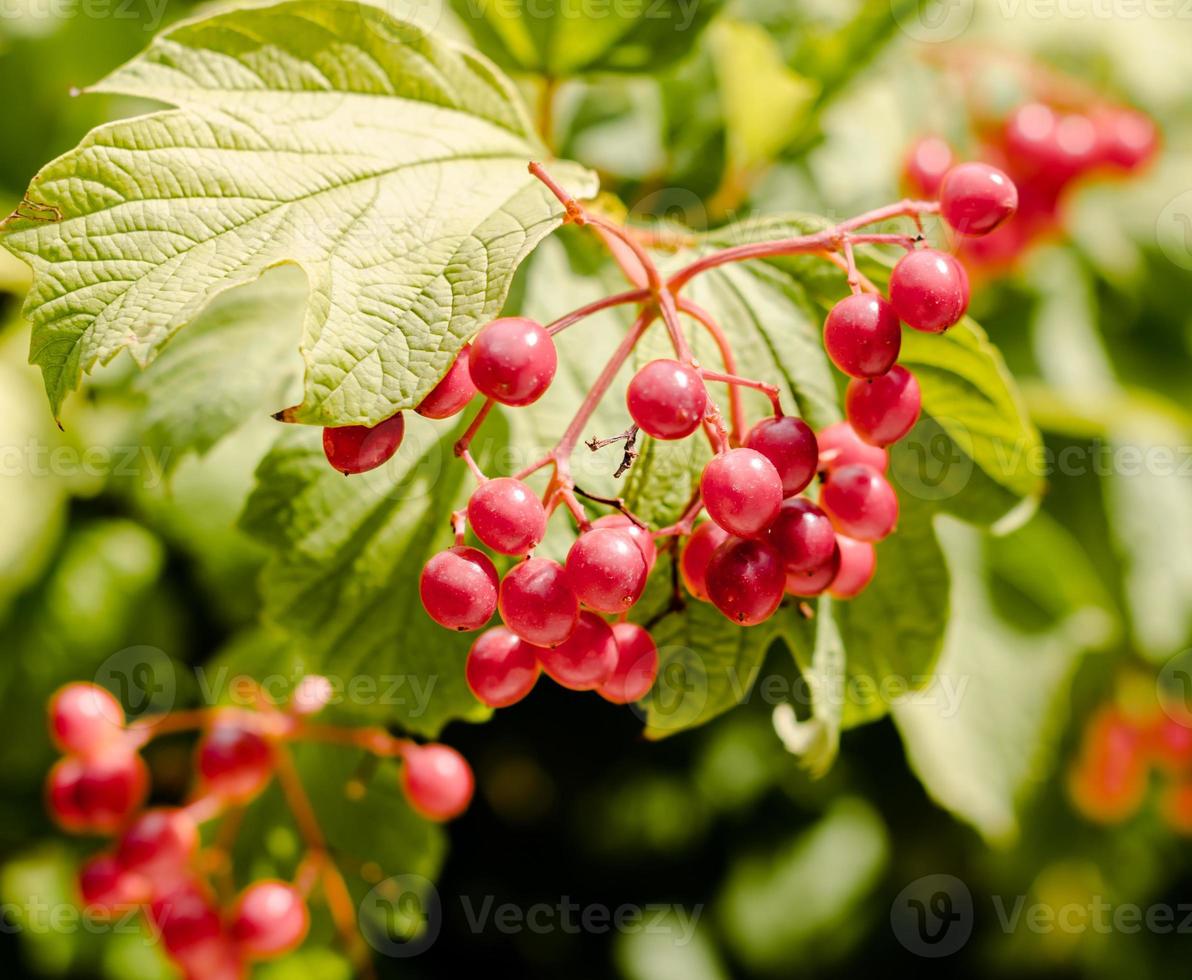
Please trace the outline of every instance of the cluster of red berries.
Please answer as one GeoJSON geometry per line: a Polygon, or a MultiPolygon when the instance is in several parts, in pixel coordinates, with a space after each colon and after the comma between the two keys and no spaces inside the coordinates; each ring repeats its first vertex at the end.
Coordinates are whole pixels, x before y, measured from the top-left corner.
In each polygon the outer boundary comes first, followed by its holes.
{"type": "Polygon", "coordinates": [[[1128,711],[1112,702],[1100,708],[1086,724],[1080,751],[1068,774],[1069,793],[1077,809],[1088,818],[1101,823],[1114,824],[1123,822],[1137,813],[1145,802],[1152,772],[1161,779],[1160,813],[1169,827],[1182,834],[1192,834],[1192,715],[1168,711],[1155,704],[1142,711],[1128,711]]]}
{"type": "MultiPolygon", "coordinates": [[[[975,267],[1000,266],[1010,263],[1035,242],[1060,228],[1065,191],[1080,179],[1094,173],[1135,173],[1154,157],[1159,142],[1155,123],[1141,112],[1116,106],[1071,107],[1035,101],[1020,105],[1006,117],[976,124],[977,156],[1006,172],[1018,188],[1018,213],[993,234],[979,239],[965,239],[958,243],[958,253],[975,267]]],[[[903,178],[911,194],[944,200],[949,191],[944,175],[957,172],[954,149],[941,138],[932,136],[916,141],[906,157],[903,178]]]]}
{"type": "MultiPolygon", "coordinates": [[[[149,789],[148,770],[138,750],[155,733],[154,724],[127,725],[121,705],[107,690],[89,683],[72,683],[59,690],[49,702],[50,736],[65,755],[52,767],[47,780],[47,806],[58,825],[70,833],[114,836],[113,846],[84,863],[78,881],[82,905],[89,916],[105,920],[133,907],[141,908],[170,959],[189,977],[217,980],[244,976],[248,962],[273,958],[300,946],[308,930],[309,914],[303,889],[281,880],[254,881],[223,906],[204,876],[198,824],[257,798],[275,774],[275,753],[282,742],[303,738],[304,718],[326,704],[330,686],[323,677],[307,677],[298,686],[287,711],[251,712],[215,709],[201,714],[203,730],[195,752],[196,792],[187,805],[143,808],[149,789]]],[[[470,767],[458,752],[442,744],[419,745],[390,738],[403,763],[401,783],[413,808],[431,820],[450,819],[467,808],[474,787],[470,767]]]]}

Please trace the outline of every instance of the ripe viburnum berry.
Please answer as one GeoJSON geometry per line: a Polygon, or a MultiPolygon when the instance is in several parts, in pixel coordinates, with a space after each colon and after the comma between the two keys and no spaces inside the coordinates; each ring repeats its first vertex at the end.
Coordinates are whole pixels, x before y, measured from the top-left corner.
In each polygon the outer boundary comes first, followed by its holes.
{"type": "Polygon", "coordinates": [[[857,464],[866,465],[882,473],[887,471],[889,459],[885,449],[864,442],[848,422],[839,422],[826,427],[818,435],[820,466],[827,471],[840,467],[857,464]]]}
{"type": "Polygon", "coordinates": [[[459,816],[467,809],[474,791],[474,777],[470,766],[460,753],[447,745],[433,743],[424,745],[408,744],[403,753],[401,785],[412,808],[427,819],[443,821],[459,816]]]}
{"type": "Polygon", "coordinates": [[[744,440],[744,446],[762,454],[773,464],[782,482],[784,497],[790,497],[800,492],[810,483],[816,472],[818,461],[818,445],[814,432],[803,420],[790,416],[763,419],[753,426],[744,440]]]}
{"type": "Polygon", "coordinates": [[[114,833],[143,803],[148,790],[148,771],[139,754],[119,744],[89,757],[68,756],[58,761],[47,776],[47,806],[54,819],[63,829],[71,832],[114,833]]]}
{"type": "Polygon", "coordinates": [[[346,475],[358,474],[375,469],[389,460],[401,445],[405,426],[403,416],[400,412],[374,426],[354,425],[323,429],[323,447],[326,458],[333,468],[346,475]]]}
{"type": "Polygon", "coordinates": [[[579,601],[568,583],[566,571],[558,562],[543,558],[531,558],[514,566],[505,576],[499,588],[499,609],[505,625],[520,637],[537,646],[547,647],[564,642],[576,629],[579,618],[579,601]]]}
{"type": "Polygon", "coordinates": [[[675,360],[660,359],[652,361],[641,368],[630,381],[627,391],[627,407],[635,423],[646,433],[654,438],[671,440],[684,438],[694,432],[703,418],[707,403],[707,392],[699,373],[692,368],[675,360]]]}
{"type": "Polygon", "coordinates": [[[468,654],[465,665],[465,676],[469,687],[478,700],[489,707],[498,708],[509,706],[523,699],[533,688],[541,671],[536,649],[503,625],[485,631],[477,637],[468,654]]]}
{"type": "Polygon", "coordinates": [[[1087,727],[1080,759],[1070,775],[1068,788],[1076,805],[1087,818],[1104,823],[1119,823],[1136,813],[1145,796],[1147,785],[1147,770],[1144,735],[1134,723],[1116,708],[1104,708],[1096,714],[1087,727]]]}
{"type": "Polygon", "coordinates": [[[838,539],[840,554],[839,569],[828,590],[834,598],[852,598],[861,593],[872,579],[876,568],[876,554],[873,545],[867,542],[856,541],[841,535],[838,539]]]}
{"type": "Polygon", "coordinates": [[[168,888],[158,891],[148,910],[149,917],[156,928],[166,951],[173,960],[191,975],[205,977],[214,974],[213,967],[223,959],[230,948],[214,898],[207,889],[192,878],[184,878],[168,888]]]}
{"type": "Polygon", "coordinates": [[[473,493],[467,505],[468,523],[480,541],[497,552],[512,555],[524,555],[531,551],[544,537],[547,519],[545,510],[531,489],[522,481],[506,477],[485,480],[473,493]]]}
{"type": "Polygon", "coordinates": [[[113,854],[103,853],[89,859],[79,871],[78,884],[84,910],[91,919],[104,919],[145,900],[149,897],[149,884],[144,878],[123,869],[113,854]]]}
{"type": "Polygon", "coordinates": [[[763,532],[775,518],[783,500],[783,485],[777,470],[767,458],[755,450],[740,448],[717,454],[705,467],[701,477],[700,488],[704,504],[710,517],[725,530],[742,537],[753,537],[763,532]]]}
{"type": "Polygon", "coordinates": [[[477,389],[470,375],[470,345],[465,345],[459,353],[447,373],[425,397],[416,409],[417,414],[433,419],[445,419],[461,412],[477,393],[477,389]]]}
{"type": "Polygon", "coordinates": [[[573,690],[595,690],[611,677],[618,663],[617,646],[613,632],[607,623],[595,613],[584,611],[580,616],[578,624],[570,636],[563,642],[551,648],[538,650],[538,655],[544,671],[560,685],[573,690]]]}
{"type": "Polygon", "coordinates": [[[199,845],[198,828],[193,818],[183,808],[159,807],[144,811],[124,832],[118,842],[116,856],[122,868],[147,878],[159,891],[163,886],[176,883],[187,875],[190,862],[197,852],[199,845]]]}
{"type": "Polygon", "coordinates": [[[805,580],[814,583],[827,565],[832,562],[836,548],[836,533],[827,515],[815,504],[809,500],[797,497],[786,500],[768,532],[768,540],[781,555],[788,578],[793,575],[797,581],[805,580]]]}
{"type": "Polygon", "coordinates": [[[279,880],[261,880],[251,884],[239,895],[232,908],[228,924],[229,936],[240,952],[253,959],[266,959],[276,957],[300,946],[309,929],[309,912],[302,896],[293,885],[279,880]]]}
{"type": "Polygon", "coordinates": [[[940,333],[955,325],[963,316],[969,302],[969,284],[967,275],[960,263],[951,256],[932,249],[919,249],[906,253],[895,266],[891,274],[889,289],[890,300],[899,318],[909,326],[923,332],[940,333]]]}
{"type": "Polygon", "coordinates": [[[273,755],[269,744],[260,734],[228,721],[217,721],[201,738],[196,751],[196,767],[207,791],[222,799],[237,803],[247,802],[257,795],[271,779],[273,755]]]}
{"type": "Polygon", "coordinates": [[[479,391],[501,403],[512,406],[525,406],[537,401],[548,388],[557,370],[557,353],[552,337],[541,324],[527,318],[513,317],[495,320],[486,325],[474,339],[469,357],[469,369],[472,380],[479,391]]]}
{"type": "Polygon", "coordinates": [[[812,597],[820,595],[832,584],[839,572],[842,558],[839,545],[834,543],[830,556],[823,564],[806,572],[787,571],[786,576],[785,590],[788,594],[799,597],[812,597]]]}
{"type": "Polygon", "coordinates": [[[890,302],[878,295],[860,293],[847,296],[836,303],[826,318],[824,328],[824,342],[826,351],[837,368],[854,378],[869,378],[884,374],[897,360],[901,344],[901,327],[898,316],[890,302]]]}
{"type": "Polygon", "coordinates": [[[953,165],[954,155],[948,143],[939,137],[929,136],[917,140],[912,146],[904,163],[903,176],[907,189],[914,195],[930,199],[937,197],[943,177],[953,165]]]}
{"type": "Polygon", "coordinates": [[[1098,133],[1098,143],[1102,157],[1109,163],[1126,170],[1133,170],[1145,163],[1153,156],[1158,144],[1158,132],[1153,120],[1144,114],[1130,109],[1108,108],[1093,114],[1093,121],[1098,133]]]}
{"type": "Polygon", "coordinates": [[[646,584],[647,573],[646,562],[641,550],[628,533],[616,528],[593,528],[578,538],[569,551],[566,561],[567,578],[572,590],[581,602],[589,608],[600,612],[619,613],[626,611],[639,599],[646,584]]]}
{"type": "Polygon", "coordinates": [[[709,601],[706,578],[708,564],[713,554],[731,535],[713,521],[706,521],[696,526],[683,548],[680,559],[680,573],[683,581],[689,592],[697,599],[709,601]]]}
{"type": "Polygon", "coordinates": [[[773,546],[761,541],[730,537],[712,556],[708,564],[706,579],[709,598],[724,615],[743,626],[755,625],[769,618],[777,609],[782,599],[786,582],[786,576],[781,556],[773,546]]]}
{"type": "Polygon", "coordinates": [[[89,755],[102,751],[121,740],[125,718],[121,705],[109,691],[94,684],[77,682],[63,686],[52,696],[49,706],[49,716],[51,737],[62,752],[89,755]]]}
{"type": "Polygon", "coordinates": [[[613,513],[601,517],[592,523],[594,528],[610,527],[619,529],[630,535],[641,552],[646,563],[648,574],[653,571],[657,555],[657,550],[652,533],[646,528],[641,526],[624,514],[620,513],[613,513]]]}
{"type": "Polygon", "coordinates": [[[822,485],[819,505],[841,533],[856,540],[874,542],[886,537],[896,526],[899,510],[897,498],[893,490],[882,475],[868,467],[857,465],[832,470],[822,485]]]}
{"type": "Polygon", "coordinates": [[[1018,192],[1014,183],[1002,170],[983,163],[973,162],[958,165],[947,173],[943,180],[940,191],[940,214],[950,226],[960,233],[975,236],[988,234],[1013,214],[1018,207],[1018,192]]]}
{"type": "Polygon", "coordinates": [[[886,374],[877,378],[865,380],[855,379],[847,386],[845,402],[848,419],[856,433],[868,443],[883,447],[896,442],[908,433],[918,419],[921,407],[921,395],[919,386],[913,374],[900,365],[896,365],[886,374]]]}
{"type": "Polygon", "coordinates": [[[639,700],[647,694],[653,685],[658,673],[658,653],[657,648],[649,632],[635,623],[621,622],[613,624],[612,629],[617,651],[617,661],[612,673],[597,689],[597,693],[608,701],[619,704],[628,704],[639,700]]]}
{"type": "Polygon", "coordinates": [[[496,609],[499,583],[498,572],[487,555],[475,548],[457,545],[436,554],[428,560],[421,573],[419,583],[420,598],[424,608],[434,621],[449,629],[464,630],[478,629],[490,619],[496,609]]]}

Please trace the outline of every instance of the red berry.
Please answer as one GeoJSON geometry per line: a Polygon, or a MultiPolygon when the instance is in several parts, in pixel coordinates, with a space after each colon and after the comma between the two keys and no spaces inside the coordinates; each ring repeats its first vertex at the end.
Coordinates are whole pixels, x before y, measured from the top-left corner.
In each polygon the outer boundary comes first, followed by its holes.
{"type": "Polygon", "coordinates": [[[890,300],[899,318],[909,326],[924,332],[941,333],[957,323],[963,316],[969,302],[969,285],[967,275],[958,261],[951,256],[932,249],[918,249],[903,256],[895,266],[889,284],[890,300]]]}
{"type": "Polygon", "coordinates": [[[882,297],[871,294],[852,294],[837,302],[827,316],[824,327],[824,342],[827,353],[838,369],[854,378],[866,378],[884,374],[897,360],[901,343],[901,327],[893,306],[882,297]]]}
{"type": "Polygon", "coordinates": [[[832,597],[845,599],[854,597],[864,590],[872,579],[876,568],[876,554],[873,545],[867,542],[856,541],[841,535],[838,540],[840,552],[840,563],[838,572],[828,588],[832,597]]]}
{"type": "Polygon", "coordinates": [[[786,573],[814,578],[833,559],[836,548],[836,535],[828,516],[815,504],[803,497],[785,500],[777,517],[768,532],[768,540],[778,551],[783,560],[786,573]]]}
{"type": "Polygon", "coordinates": [[[168,954],[192,976],[208,976],[202,966],[221,959],[226,950],[226,940],[213,896],[193,879],[183,879],[157,896],[151,904],[148,913],[150,920],[160,933],[162,943],[168,954]]]}
{"type": "Polygon", "coordinates": [[[449,820],[460,815],[467,809],[474,791],[474,777],[470,766],[461,754],[451,747],[437,743],[422,745],[409,744],[403,753],[404,763],[401,777],[403,789],[412,808],[425,818],[437,821],[449,820]]]}
{"type": "Polygon", "coordinates": [[[578,538],[569,551],[566,561],[567,580],[580,602],[594,610],[613,614],[627,611],[640,597],[645,586],[647,575],[646,562],[641,550],[627,532],[614,528],[593,528],[578,538]]]}
{"type": "Polygon", "coordinates": [[[1086,817],[1104,823],[1118,823],[1132,816],[1142,804],[1147,789],[1147,774],[1144,735],[1131,721],[1115,708],[1104,708],[1089,722],[1080,759],[1069,776],[1069,789],[1075,803],[1086,817]]]}
{"type": "Polygon", "coordinates": [[[477,549],[464,546],[454,546],[431,557],[422,570],[419,582],[420,597],[424,608],[434,621],[450,629],[471,630],[480,628],[492,617],[497,605],[499,579],[496,569],[487,555],[477,549]]]}
{"type": "Polygon", "coordinates": [[[611,675],[597,688],[597,693],[608,701],[619,704],[627,704],[641,699],[650,691],[658,672],[658,653],[655,643],[647,630],[636,624],[628,622],[620,622],[611,626],[617,650],[616,664],[611,675]]]}
{"type": "Polygon", "coordinates": [[[238,897],[231,911],[228,930],[231,939],[243,954],[254,959],[269,959],[296,948],[301,944],[309,929],[309,913],[302,895],[290,884],[275,880],[262,880],[249,885],[238,897]]]}
{"type": "Polygon", "coordinates": [[[1057,166],[1059,153],[1056,144],[1057,114],[1048,106],[1041,103],[1028,103],[1018,107],[1007,119],[1003,138],[1007,154],[1015,167],[1033,175],[1044,173],[1057,166]]]}
{"type": "Polygon", "coordinates": [[[416,409],[417,414],[433,419],[445,419],[461,412],[477,393],[477,389],[471,377],[470,368],[470,345],[465,345],[459,353],[447,373],[425,397],[416,409]]]}
{"type": "Polygon", "coordinates": [[[839,572],[841,561],[841,552],[838,544],[834,542],[830,559],[818,568],[807,573],[787,571],[785,589],[788,594],[799,597],[810,597],[817,596],[824,592],[834,580],[839,572]]]}
{"type": "Polygon", "coordinates": [[[469,687],[478,700],[489,707],[498,708],[509,706],[523,699],[534,687],[540,672],[536,648],[527,643],[506,627],[498,626],[485,631],[473,643],[466,660],[465,675],[469,687]]]}
{"type": "Polygon", "coordinates": [[[113,834],[143,803],[148,789],[148,774],[144,762],[136,752],[120,746],[90,757],[68,756],[56,763],[47,777],[47,806],[54,818],[65,831],[113,834]]]}
{"type": "Polygon", "coordinates": [[[888,454],[885,449],[871,445],[863,441],[848,422],[839,422],[827,427],[818,434],[819,456],[820,466],[827,471],[844,466],[862,464],[884,473],[888,467],[888,454]]]}
{"type": "Polygon", "coordinates": [[[1187,722],[1177,720],[1161,712],[1145,731],[1146,749],[1153,760],[1160,766],[1170,772],[1186,772],[1192,770],[1192,718],[1187,722]]]}
{"type": "Polygon", "coordinates": [[[618,662],[617,646],[612,630],[604,620],[592,612],[584,611],[580,616],[577,627],[566,641],[552,648],[538,650],[538,656],[544,671],[559,684],[573,690],[592,690],[598,688],[613,674],[618,662]]]}
{"type": "Polygon", "coordinates": [[[1133,110],[1113,108],[1101,111],[1094,115],[1093,120],[1098,132],[1098,142],[1104,159],[1115,166],[1128,170],[1134,170],[1152,158],[1158,146],[1158,133],[1154,122],[1146,115],[1133,110]]]}
{"type": "Polygon", "coordinates": [[[96,856],[87,861],[80,870],[78,878],[79,890],[84,910],[92,919],[104,919],[120,911],[121,907],[126,908],[144,901],[149,895],[148,882],[139,876],[125,871],[113,855],[104,853],[96,856]]]}
{"type": "Polygon", "coordinates": [[[810,483],[815,474],[818,463],[818,447],[816,438],[810,427],[803,420],[790,416],[762,419],[749,431],[744,442],[745,447],[759,452],[773,464],[781,479],[784,497],[790,497],[800,492],[810,483]]]}
{"type": "Polygon", "coordinates": [[[55,745],[63,752],[87,755],[102,751],[121,740],[125,718],[121,705],[107,690],[94,684],[77,682],[63,686],[52,696],[49,706],[50,732],[55,745]]]}
{"type": "Polygon", "coordinates": [[[893,530],[897,522],[899,507],[895,493],[883,476],[871,468],[859,465],[836,469],[830,472],[821,489],[820,504],[840,533],[857,540],[873,542],[882,539],[893,530]]]}
{"type": "Polygon", "coordinates": [[[773,546],[760,541],[729,537],[713,554],[708,564],[706,579],[709,598],[724,615],[741,625],[753,626],[769,618],[777,609],[783,596],[786,580],[782,558],[773,546]]]}
{"type": "Polygon", "coordinates": [[[675,360],[659,359],[644,365],[630,381],[627,391],[627,406],[632,419],[642,430],[654,438],[671,440],[684,438],[694,432],[703,418],[707,403],[707,391],[697,371],[675,360]]]}
{"type": "Polygon", "coordinates": [[[301,716],[309,716],[318,713],[329,703],[334,695],[334,690],[329,679],[321,675],[308,675],[301,678],[291,695],[289,708],[292,713],[301,716]]]}
{"type": "Polygon", "coordinates": [[[953,165],[954,155],[952,149],[946,141],[939,137],[929,136],[918,140],[912,146],[905,160],[903,174],[905,183],[910,193],[929,199],[937,196],[942,178],[953,165]]]}
{"type": "Polygon", "coordinates": [[[126,829],[117,846],[117,858],[123,868],[147,878],[158,891],[164,886],[176,883],[187,875],[189,866],[199,847],[198,829],[193,818],[183,809],[161,807],[146,810],[126,829]]]}
{"type": "Polygon", "coordinates": [[[684,546],[680,559],[680,574],[687,589],[695,598],[705,601],[709,601],[706,578],[708,564],[712,555],[729,537],[729,533],[711,520],[697,525],[684,546]]]}
{"type": "Polygon", "coordinates": [[[404,419],[400,412],[374,426],[354,425],[323,429],[323,447],[326,458],[333,468],[346,475],[358,474],[375,469],[386,462],[394,455],[401,444],[404,434],[404,419]]]}
{"type": "Polygon", "coordinates": [[[1160,801],[1160,811],[1168,827],[1177,833],[1184,835],[1192,835],[1192,779],[1185,777],[1164,788],[1160,801]]]}
{"type": "Polygon", "coordinates": [[[468,503],[467,514],[469,524],[480,541],[497,552],[512,555],[524,555],[531,551],[545,536],[547,516],[542,504],[526,484],[513,478],[503,477],[485,481],[473,493],[468,503]]]}
{"type": "Polygon", "coordinates": [[[537,401],[550,385],[557,369],[557,353],[551,335],[537,322],[524,318],[515,317],[495,320],[486,325],[473,341],[470,357],[470,376],[477,389],[487,396],[507,405],[524,406],[537,401]]]}
{"type": "Polygon", "coordinates": [[[613,513],[601,517],[593,522],[593,527],[610,527],[622,530],[629,534],[639,548],[645,560],[648,574],[653,570],[656,561],[657,551],[653,536],[648,528],[643,528],[623,513],[613,513]]]}
{"type": "Polygon", "coordinates": [[[845,401],[848,419],[856,433],[868,443],[884,447],[897,441],[908,433],[919,417],[921,406],[921,395],[919,385],[913,374],[900,365],[895,365],[885,376],[867,380],[855,379],[848,384],[845,401]]]}
{"type": "Polygon", "coordinates": [[[218,721],[202,736],[197,749],[197,768],[207,791],[222,799],[237,803],[248,802],[263,789],[271,777],[273,760],[272,750],[264,738],[255,732],[225,721],[218,721]]]}
{"type": "Polygon", "coordinates": [[[537,646],[547,647],[562,643],[575,631],[579,616],[579,602],[568,583],[565,569],[558,562],[543,558],[531,558],[514,566],[506,575],[500,586],[499,595],[500,614],[506,626],[523,639],[537,646]]]}
{"type": "Polygon", "coordinates": [[[940,213],[950,226],[962,234],[977,236],[988,234],[1013,214],[1018,207],[1018,193],[1014,183],[1003,171],[983,163],[964,163],[950,170],[943,180],[940,193],[940,213]]]}
{"type": "Polygon", "coordinates": [[[704,468],[700,485],[703,502],[709,516],[728,532],[743,537],[753,537],[763,532],[775,518],[783,500],[783,484],[778,472],[769,459],[753,449],[739,448],[716,455],[704,468]]]}

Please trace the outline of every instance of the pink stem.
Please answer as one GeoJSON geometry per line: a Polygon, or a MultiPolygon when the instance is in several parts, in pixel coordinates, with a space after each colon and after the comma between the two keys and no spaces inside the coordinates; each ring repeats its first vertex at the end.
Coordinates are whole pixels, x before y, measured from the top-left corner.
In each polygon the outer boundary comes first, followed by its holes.
{"type": "Polygon", "coordinates": [[[609,308],[634,303],[640,303],[649,299],[652,293],[647,289],[637,289],[616,294],[590,303],[554,321],[546,327],[551,336],[556,335],[572,325],[589,316],[609,308]]]}
{"type": "Polygon", "coordinates": [[[773,384],[746,378],[731,374],[701,370],[701,377],[705,380],[719,382],[733,386],[744,387],[759,391],[766,395],[771,402],[776,417],[782,417],[783,413],[780,404],[780,393],[778,388],[773,384]]]}

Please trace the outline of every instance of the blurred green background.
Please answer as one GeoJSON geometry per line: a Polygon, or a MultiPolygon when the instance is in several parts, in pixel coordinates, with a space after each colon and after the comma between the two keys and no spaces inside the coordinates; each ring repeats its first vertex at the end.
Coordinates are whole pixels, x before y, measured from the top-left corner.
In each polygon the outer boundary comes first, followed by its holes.
{"type": "MultiPolygon", "coordinates": [[[[747,704],[701,729],[654,745],[642,741],[637,717],[546,688],[484,725],[452,724],[445,737],[475,763],[480,789],[473,811],[450,827],[438,939],[416,957],[377,957],[381,976],[459,976],[464,971],[645,980],[852,975],[904,965],[920,972],[977,976],[1162,977],[1186,970],[1192,896],[1192,848],[1162,820],[1153,794],[1130,821],[1104,828],[1077,813],[1064,788],[1089,713],[1106,702],[1143,699],[1192,641],[1192,234],[1192,14],[1177,3],[913,3],[828,0],[735,0],[701,7],[707,29],[674,51],[642,31],[637,62],[594,66],[559,82],[549,126],[556,151],[594,167],[636,215],[681,218],[701,227],[748,213],[796,210],[843,217],[896,198],[903,152],[924,131],[965,141],[964,104],[936,55],[959,44],[1042,62],[1156,118],[1163,133],[1162,157],[1138,179],[1087,181],[1068,200],[1065,236],[1034,249],[1011,273],[977,291],[972,311],[1004,353],[1047,444],[1049,486],[1039,513],[997,539],[951,523],[942,528],[954,579],[954,614],[940,671],[974,685],[954,715],[912,703],[844,737],[840,760],[820,781],[800,770],[774,734],[764,681],[787,688],[798,680],[788,657],[771,656],[747,704]],[[467,916],[488,897],[513,906],[643,907],[657,929],[476,929],[467,916]],[[964,941],[950,956],[933,958],[893,912],[908,887],[971,907],[964,941]],[[1098,903],[1175,909],[1172,929],[1032,926],[1026,910],[1098,903]],[[1174,467],[1127,466],[1121,451],[1169,447],[1174,467]]],[[[235,526],[257,463],[277,431],[263,411],[202,457],[173,458],[159,400],[186,368],[163,360],[141,379],[122,361],[92,377],[54,428],[37,373],[27,365],[28,328],[18,315],[27,271],[0,252],[0,630],[0,894],[6,976],[157,977],[169,972],[134,928],[117,935],[50,920],[41,910],[70,905],[74,863],[92,848],[56,834],[41,808],[41,781],[54,756],[42,723],[45,697],[64,680],[94,677],[130,647],[155,648],[162,673],[178,680],[177,702],[197,699],[190,669],[260,637],[258,575],[267,552],[235,526]]],[[[192,12],[181,0],[4,0],[0,5],[0,87],[6,124],[0,147],[0,202],[15,207],[35,170],[100,122],[146,108],[119,98],[71,94],[143,49],[155,30],[192,12]]],[[[350,971],[318,931],[308,947],[260,975],[337,978],[350,971]]],[[[387,4],[485,46],[488,38],[469,5],[387,4]]],[[[177,792],[186,778],[188,743],[166,740],[151,756],[159,793],[177,792]]],[[[553,73],[573,75],[558,38],[542,49],[553,73]]],[[[995,76],[989,90],[1008,108],[1018,96],[995,76]]],[[[539,82],[507,64],[537,104],[539,82]]]]}

